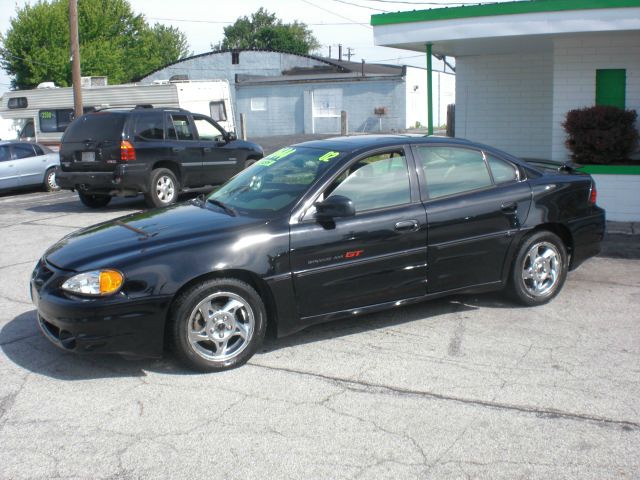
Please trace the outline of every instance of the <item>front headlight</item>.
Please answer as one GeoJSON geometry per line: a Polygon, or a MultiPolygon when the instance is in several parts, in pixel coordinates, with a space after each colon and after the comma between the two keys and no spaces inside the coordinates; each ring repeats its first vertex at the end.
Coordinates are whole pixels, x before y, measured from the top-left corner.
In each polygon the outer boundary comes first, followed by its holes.
{"type": "Polygon", "coordinates": [[[61,288],[66,291],[77,294],[95,296],[103,296],[113,294],[117,292],[123,284],[124,278],[123,274],[115,270],[97,270],[95,271],[85,272],[74,276],[64,282],[61,288]]]}

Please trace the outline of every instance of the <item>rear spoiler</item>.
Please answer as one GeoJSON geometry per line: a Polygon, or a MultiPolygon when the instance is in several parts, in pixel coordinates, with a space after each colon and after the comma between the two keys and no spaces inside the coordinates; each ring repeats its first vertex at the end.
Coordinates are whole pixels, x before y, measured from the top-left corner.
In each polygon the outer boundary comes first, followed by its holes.
{"type": "Polygon", "coordinates": [[[526,162],[531,165],[541,167],[545,169],[555,170],[561,172],[565,172],[572,173],[577,172],[581,165],[574,163],[570,161],[561,162],[557,162],[549,160],[533,159],[525,159],[526,162]]]}

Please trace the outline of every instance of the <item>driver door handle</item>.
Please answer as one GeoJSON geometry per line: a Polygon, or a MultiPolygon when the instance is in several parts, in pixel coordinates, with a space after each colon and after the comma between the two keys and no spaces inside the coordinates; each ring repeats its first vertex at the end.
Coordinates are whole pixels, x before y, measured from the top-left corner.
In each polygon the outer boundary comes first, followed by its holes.
{"type": "Polygon", "coordinates": [[[208,147],[204,147],[203,150],[206,153],[210,153],[212,150],[212,148],[208,147]]]}
{"type": "Polygon", "coordinates": [[[172,152],[177,153],[179,153],[184,151],[187,149],[184,147],[172,147],[172,152]]]}
{"type": "Polygon", "coordinates": [[[509,202],[507,203],[502,203],[501,208],[502,212],[507,213],[515,213],[517,210],[517,203],[515,202],[509,202]]]}
{"type": "Polygon", "coordinates": [[[418,221],[414,220],[407,220],[409,221],[405,221],[397,222],[395,225],[395,230],[399,232],[410,232],[417,231],[419,226],[419,225],[418,221]]]}

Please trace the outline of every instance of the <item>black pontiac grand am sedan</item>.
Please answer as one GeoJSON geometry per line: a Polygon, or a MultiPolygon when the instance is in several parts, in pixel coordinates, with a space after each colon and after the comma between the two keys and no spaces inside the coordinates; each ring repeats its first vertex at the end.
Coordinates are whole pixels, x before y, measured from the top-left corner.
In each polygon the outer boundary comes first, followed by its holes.
{"type": "Polygon", "coordinates": [[[458,139],[395,135],[347,137],[302,143],[279,150],[237,175],[208,197],[95,225],[67,236],[45,253],[32,274],[31,291],[42,333],[55,344],[68,351],[117,353],[159,356],[166,344],[191,368],[210,372],[242,365],[256,352],[264,337],[267,324],[272,322],[279,336],[290,334],[316,323],[389,308],[456,293],[507,289],[515,300],[530,306],[546,303],[560,292],[568,272],[599,251],[605,224],[604,210],[596,206],[596,188],[590,176],[573,171],[569,166],[551,168],[528,163],[493,148],[458,139]]]}

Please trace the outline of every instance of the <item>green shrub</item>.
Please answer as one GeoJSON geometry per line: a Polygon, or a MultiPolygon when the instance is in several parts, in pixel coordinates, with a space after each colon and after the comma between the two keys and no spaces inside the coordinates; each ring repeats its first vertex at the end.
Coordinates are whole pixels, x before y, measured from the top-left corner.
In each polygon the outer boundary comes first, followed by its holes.
{"type": "Polygon", "coordinates": [[[565,145],[571,151],[573,160],[581,164],[605,164],[628,161],[638,142],[639,136],[634,124],[637,118],[637,113],[633,110],[625,110],[611,106],[595,106],[587,108],[572,110],[568,112],[563,126],[568,135],[565,145]]]}

